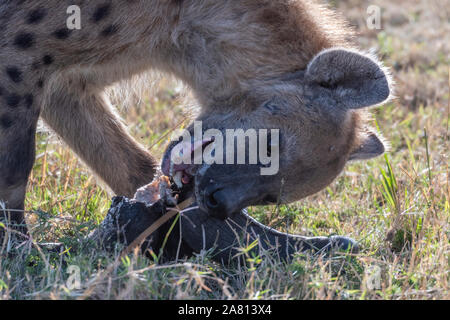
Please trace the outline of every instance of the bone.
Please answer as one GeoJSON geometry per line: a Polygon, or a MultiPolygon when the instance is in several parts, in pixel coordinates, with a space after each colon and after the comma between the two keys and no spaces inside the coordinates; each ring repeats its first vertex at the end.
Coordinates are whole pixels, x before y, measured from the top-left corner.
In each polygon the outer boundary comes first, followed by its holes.
{"type": "Polygon", "coordinates": [[[253,253],[269,255],[285,261],[290,261],[295,253],[309,251],[313,253],[328,253],[334,250],[348,251],[354,253],[358,251],[357,244],[350,238],[336,236],[328,237],[307,237],[280,232],[264,225],[255,220],[247,214],[247,210],[243,210],[236,214],[232,217],[225,220],[216,219],[199,210],[193,210],[183,215],[181,219],[182,239],[192,248],[194,252],[198,252],[214,248],[212,255],[214,259],[223,263],[229,263],[238,256],[241,248],[245,248],[257,239],[259,244],[252,249],[253,253]]]}
{"type": "MultiPolygon", "coordinates": [[[[172,260],[190,256],[194,253],[210,252],[213,259],[224,264],[228,264],[243,260],[239,255],[241,249],[258,240],[258,245],[251,249],[252,253],[269,255],[284,261],[290,261],[295,253],[309,251],[316,253],[326,253],[336,249],[354,252],[358,250],[356,243],[351,239],[343,237],[305,237],[279,232],[260,223],[248,215],[246,209],[225,220],[221,220],[213,217],[198,208],[196,203],[192,203],[189,207],[181,212],[180,217],[175,226],[171,228],[175,219],[170,219],[142,243],[141,248],[143,253],[149,248],[158,253],[169,229],[172,230],[166,242],[163,253],[163,259],[172,260]]],[[[104,248],[111,249],[118,243],[128,246],[163,215],[178,201],[183,201],[189,197],[189,192],[185,190],[174,197],[167,183],[167,179],[160,180],[138,190],[134,199],[119,197],[114,198],[111,208],[101,226],[91,234],[90,238],[102,244],[104,248]]]]}

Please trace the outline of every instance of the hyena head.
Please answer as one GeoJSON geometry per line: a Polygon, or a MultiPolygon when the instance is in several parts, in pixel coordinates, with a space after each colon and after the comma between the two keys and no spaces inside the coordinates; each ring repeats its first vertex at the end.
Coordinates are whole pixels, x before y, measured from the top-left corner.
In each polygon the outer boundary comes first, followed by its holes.
{"type": "Polygon", "coordinates": [[[254,88],[240,102],[240,108],[227,108],[222,106],[208,110],[199,116],[203,136],[194,138],[194,124],[189,129],[193,142],[188,142],[187,153],[187,159],[193,159],[195,150],[203,149],[203,164],[189,165],[185,162],[181,165],[173,164],[173,157],[179,156],[183,143],[173,142],[169,147],[164,158],[162,169],[166,174],[181,175],[184,183],[194,180],[196,198],[201,208],[217,216],[225,217],[247,206],[274,203],[287,203],[301,199],[324,188],[336,178],[348,161],[372,158],[382,154],[385,149],[381,140],[365,122],[368,113],[364,109],[385,102],[390,96],[389,77],[378,62],[370,56],[346,49],[335,48],[323,51],[312,59],[305,70],[293,73],[254,88]],[[239,133],[229,142],[230,132],[226,129],[241,129],[245,139],[244,163],[237,161],[239,150],[239,133]],[[265,158],[258,157],[252,161],[250,147],[257,144],[265,158]],[[208,155],[215,158],[215,163],[205,160],[208,155]],[[257,141],[252,134],[249,128],[257,133],[257,141]],[[231,153],[231,158],[234,162],[227,161],[227,156],[231,153]],[[271,164],[264,161],[269,156],[271,164]]]}
{"type": "Polygon", "coordinates": [[[367,124],[368,108],[385,102],[390,97],[390,78],[380,63],[372,56],[348,48],[351,32],[340,19],[325,9],[308,0],[244,0],[240,1],[193,1],[191,11],[182,9],[178,20],[181,26],[189,25],[177,33],[180,52],[173,61],[181,61],[178,74],[193,88],[202,107],[202,111],[197,120],[201,121],[201,129],[205,136],[195,137],[193,124],[188,129],[191,133],[191,140],[181,139],[170,144],[163,159],[162,171],[194,185],[196,200],[201,208],[216,216],[225,217],[247,206],[274,203],[290,203],[317,192],[332,183],[349,160],[368,159],[382,154],[385,149],[381,139],[367,124]],[[175,165],[171,155],[179,159],[179,147],[184,145],[183,161],[196,156],[194,150],[204,149],[203,163],[191,165],[175,165]],[[247,133],[243,164],[237,160],[242,153],[237,139],[227,139],[227,129],[241,129],[247,133]],[[207,154],[223,161],[206,162],[207,154]],[[252,139],[251,130],[256,131],[258,139],[252,139]],[[256,161],[251,155],[257,144],[256,161]],[[200,4],[211,4],[208,11],[200,4]],[[272,134],[264,136],[264,129],[272,134]]]}

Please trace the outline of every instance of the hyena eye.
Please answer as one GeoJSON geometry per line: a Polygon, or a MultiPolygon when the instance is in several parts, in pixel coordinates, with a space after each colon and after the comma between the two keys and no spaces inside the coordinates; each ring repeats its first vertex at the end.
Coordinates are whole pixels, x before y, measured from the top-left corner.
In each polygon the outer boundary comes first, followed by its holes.
{"type": "Polygon", "coordinates": [[[333,84],[329,82],[328,82],[323,81],[319,83],[319,86],[324,88],[327,89],[337,89],[337,84],[333,84]]]}
{"type": "Polygon", "coordinates": [[[273,114],[276,114],[280,112],[281,108],[276,104],[272,101],[271,101],[264,103],[264,108],[269,111],[273,114]]]}

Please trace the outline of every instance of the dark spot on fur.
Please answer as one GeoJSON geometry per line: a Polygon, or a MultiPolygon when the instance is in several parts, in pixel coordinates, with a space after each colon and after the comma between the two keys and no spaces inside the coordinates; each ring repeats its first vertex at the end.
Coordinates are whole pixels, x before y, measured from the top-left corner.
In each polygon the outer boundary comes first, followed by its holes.
{"type": "Polygon", "coordinates": [[[9,77],[12,81],[16,83],[20,83],[22,80],[22,72],[16,67],[12,66],[6,68],[6,72],[9,77]]]}
{"type": "Polygon", "coordinates": [[[17,35],[15,39],[14,40],[14,45],[23,50],[27,49],[33,46],[34,42],[34,38],[33,34],[29,33],[22,33],[18,35],[17,35]]]}
{"type": "Polygon", "coordinates": [[[34,99],[32,94],[26,94],[24,97],[25,101],[25,105],[27,109],[30,109],[33,104],[34,99]]]}
{"type": "Polygon", "coordinates": [[[111,6],[110,4],[103,4],[96,8],[96,9],[93,15],[93,20],[94,22],[98,22],[107,17],[110,12],[111,6]]]}
{"type": "Polygon", "coordinates": [[[43,61],[44,65],[49,65],[53,63],[54,62],[54,58],[50,55],[46,55],[43,57],[43,61]]]}
{"type": "Polygon", "coordinates": [[[8,105],[9,106],[13,108],[17,107],[19,104],[21,100],[21,96],[17,94],[13,93],[6,96],[6,101],[8,105]]]}
{"type": "Polygon", "coordinates": [[[268,24],[278,26],[282,24],[284,20],[284,17],[280,15],[280,13],[276,10],[268,8],[268,9],[263,10],[261,16],[262,21],[263,21],[268,24]]]}
{"type": "Polygon", "coordinates": [[[4,88],[0,87],[0,96],[4,95],[3,94],[3,89],[4,88]]]}
{"type": "Polygon", "coordinates": [[[45,16],[47,12],[46,11],[44,8],[37,8],[29,13],[26,21],[27,21],[28,24],[35,24],[40,22],[45,16]]]}
{"type": "Polygon", "coordinates": [[[184,0],[171,0],[170,3],[171,6],[181,6],[183,4],[184,0]]]}
{"type": "Polygon", "coordinates": [[[54,32],[53,31],[53,36],[57,38],[58,39],[62,40],[66,39],[70,36],[71,30],[67,28],[63,28],[59,29],[54,32]]]}
{"type": "Polygon", "coordinates": [[[102,30],[101,35],[101,36],[106,37],[110,36],[117,32],[119,28],[117,25],[111,25],[102,30]]]}
{"type": "Polygon", "coordinates": [[[38,88],[43,88],[44,82],[44,80],[43,79],[39,79],[37,83],[36,84],[38,88]]]}
{"type": "Polygon", "coordinates": [[[4,115],[0,117],[0,125],[4,128],[2,129],[7,129],[11,127],[13,125],[13,121],[11,117],[7,115],[4,115]]]}

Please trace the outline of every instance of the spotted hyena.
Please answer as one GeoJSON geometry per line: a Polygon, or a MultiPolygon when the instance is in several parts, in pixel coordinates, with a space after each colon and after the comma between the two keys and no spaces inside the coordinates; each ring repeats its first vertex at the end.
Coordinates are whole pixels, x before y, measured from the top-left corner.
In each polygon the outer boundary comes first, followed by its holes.
{"type": "MultiPolygon", "coordinates": [[[[384,102],[390,95],[389,77],[377,61],[371,56],[358,52],[351,44],[351,32],[337,16],[327,9],[310,0],[100,0],[96,1],[78,0],[5,0],[0,2],[0,197],[6,204],[13,222],[23,224],[24,196],[28,178],[35,158],[35,134],[38,117],[42,118],[116,194],[132,196],[136,189],[152,180],[157,166],[151,155],[129,135],[124,125],[112,109],[103,89],[119,81],[152,69],[176,76],[192,89],[201,108],[198,119],[203,121],[203,129],[250,128],[276,128],[280,130],[280,168],[276,175],[260,176],[259,165],[223,165],[199,166],[202,170],[185,170],[188,177],[194,177],[197,199],[201,207],[214,215],[225,216],[245,206],[267,203],[285,203],[295,201],[318,191],[333,181],[349,160],[366,159],[382,154],[385,150],[382,141],[367,124],[367,108],[384,102]],[[81,30],[67,28],[67,8],[71,5],[79,6],[81,14],[81,30]]],[[[172,144],[165,155],[166,166],[171,148],[172,144]]]]}

